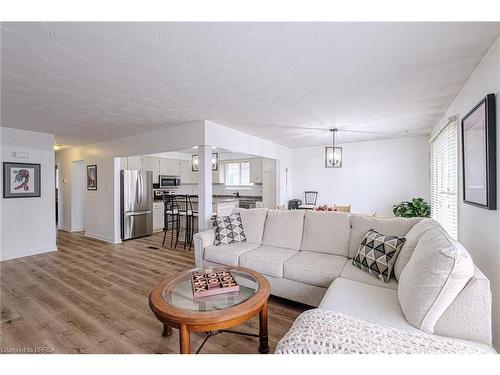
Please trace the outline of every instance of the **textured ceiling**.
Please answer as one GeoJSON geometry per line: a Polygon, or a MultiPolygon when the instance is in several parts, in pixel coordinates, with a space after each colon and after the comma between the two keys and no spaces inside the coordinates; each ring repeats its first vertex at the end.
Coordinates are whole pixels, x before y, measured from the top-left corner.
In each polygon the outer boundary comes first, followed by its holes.
{"type": "Polygon", "coordinates": [[[2,126],[54,133],[58,142],[72,145],[89,143],[121,137],[197,120],[208,120],[292,147],[326,144],[330,139],[329,131],[317,130],[335,127],[357,131],[338,133],[339,142],[392,137],[406,132],[410,135],[427,134],[458,92],[500,32],[499,23],[120,23],[3,23],[1,30],[1,111],[2,126]]]}

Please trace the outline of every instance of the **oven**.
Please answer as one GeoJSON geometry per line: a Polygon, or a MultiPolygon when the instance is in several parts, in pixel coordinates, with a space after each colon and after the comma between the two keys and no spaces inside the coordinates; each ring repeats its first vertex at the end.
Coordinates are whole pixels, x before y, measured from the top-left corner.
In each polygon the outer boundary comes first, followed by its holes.
{"type": "Polygon", "coordinates": [[[181,185],[181,180],[180,176],[164,175],[160,175],[159,178],[159,187],[162,189],[179,188],[181,185]]]}

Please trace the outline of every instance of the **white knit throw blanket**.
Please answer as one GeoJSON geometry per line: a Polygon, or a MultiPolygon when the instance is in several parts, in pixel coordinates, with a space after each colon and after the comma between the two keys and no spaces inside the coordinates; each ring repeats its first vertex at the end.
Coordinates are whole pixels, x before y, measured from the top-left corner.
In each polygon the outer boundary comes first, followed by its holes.
{"type": "Polygon", "coordinates": [[[289,331],[278,343],[275,353],[280,354],[361,354],[368,353],[372,354],[383,353],[389,354],[408,353],[495,353],[487,345],[434,335],[418,331],[408,331],[401,329],[387,327],[355,318],[345,314],[323,309],[313,309],[303,313],[298,317],[289,331]]]}

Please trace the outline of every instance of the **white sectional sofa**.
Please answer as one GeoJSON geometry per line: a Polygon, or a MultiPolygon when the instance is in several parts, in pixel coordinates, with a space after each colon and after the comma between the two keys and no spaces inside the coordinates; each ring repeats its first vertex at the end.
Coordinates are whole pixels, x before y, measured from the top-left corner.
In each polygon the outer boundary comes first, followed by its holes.
{"type": "Polygon", "coordinates": [[[239,209],[248,242],[227,245],[213,246],[214,231],[210,229],[196,234],[194,239],[196,266],[203,267],[227,265],[246,267],[262,273],[269,281],[274,295],[358,319],[362,321],[408,332],[422,332],[428,335],[441,336],[474,343],[491,351],[491,294],[488,280],[472,262],[470,257],[460,244],[450,238],[437,222],[431,219],[377,218],[361,215],[343,213],[294,210],[239,209]],[[354,266],[352,261],[365,235],[372,228],[384,234],[405,237],[406,241],[397,257],[392,278],[386,283],[354,266]],[[442,269],[449,269],[453,272],[447,275],[442,269]],[[436,259],[429,264],[429,259],[436,259]]]}

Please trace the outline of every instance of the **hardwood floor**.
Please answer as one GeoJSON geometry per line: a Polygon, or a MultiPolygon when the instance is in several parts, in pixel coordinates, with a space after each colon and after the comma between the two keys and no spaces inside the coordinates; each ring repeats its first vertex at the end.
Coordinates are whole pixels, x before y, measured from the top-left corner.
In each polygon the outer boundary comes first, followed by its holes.
{"type": "MultiPolygon", "coordinates": [[[[152,288],[164,278],[176,272],[194,267],[194,254],[179,247],[175,249],[161,246],[162,233],[114,245],[85,237],[81,234],[58,231],[58,251],[44,254],[0,262],[1,289],[0,294],[1,313],[0,338],[0,352],[43,350],[56,353],[179,353],[178,331],[168,337],[161,337],[162,325],[153,315],[148,305],[148,295],[152,288]],[[148,249],[149,245],[159,249],[148,249]]],[[[280,338],[286,333],[297,316],[309,307],[272,296],[269,302],[269,339],[272,353],[280,338]]],[[[258,353],[258,339],[226,333],[210,338],[201,353],[258,353]]],[[[258,317],[234,329],[258,333],[258,317]]],[[[196,349],[203,339],[203,334],[191,334],[192,348],[196,349]]]]}

